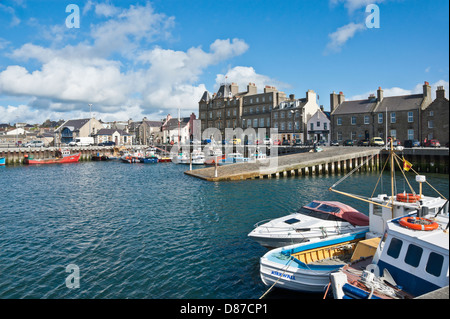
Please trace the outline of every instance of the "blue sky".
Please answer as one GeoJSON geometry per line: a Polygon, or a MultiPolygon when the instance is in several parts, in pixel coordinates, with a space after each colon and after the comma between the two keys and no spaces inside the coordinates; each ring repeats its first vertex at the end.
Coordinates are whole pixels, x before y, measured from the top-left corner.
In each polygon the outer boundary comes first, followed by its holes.
{"type": "Polygon", "coordinates": [[[198,111],[198,101],[204,91],[214,92],[227,75],[227,82],[237,82],[243,92],[249,82],[256,83],[260,90],[268,84],[301,99],[310,88],[320,96],[319,103],[329,109],[329,93],[343,91],[347,99],[365,98],[380,86],[385,90],[385,96],[420,93],[425,80],[433,86],[443,85],[449,95],[449,2],[445,0],[422,1],[414,0],[282,0],[278,1],[260,0],[156,0],[150,1],[0,0],[0,122],[18,122],[41,123],[48,118],[53,120],[88,117],[90,102],[96,117],[107,121],[149,118],[157,121],[180,108],[183,116],[198,111]],[[379,7],[380,28],[367,28],[365,6],[375,4],[379,7]],[[80,10],[80,28],[67,28],[66,19],[72,12],[65,12],[68,4],[76,4],[80,10]]]}

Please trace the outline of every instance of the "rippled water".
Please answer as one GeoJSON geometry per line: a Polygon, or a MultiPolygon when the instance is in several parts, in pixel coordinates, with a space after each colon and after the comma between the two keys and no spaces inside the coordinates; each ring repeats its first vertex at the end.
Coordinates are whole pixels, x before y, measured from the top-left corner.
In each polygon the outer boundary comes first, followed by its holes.
{"type": "MultiPolygon", "coordinates": [[[[289,214],[312,199],[341,200],[364,212],[368,211],[366,205],[326,190],[342,176],[282,178],[276,179],[218,183],[211,183],[187,176],[182,172],[189,167],[170,163],[133,165],[116,162],[86,162],[69,165],[4,167],[0,169],[1,192],[0,199],[0,298],[213,298],[259,298],[267,289],[259,279],[259,258],[267,251],[247,237],[256,222],[289,214]],[[72,289],[66,288],[66,267],[72,263],[80,269],[80,288],[72,289]]],[[[369,195],[379,176],[369,173],[353,174],[339,189],[369,195]]],[[[448,196],[448,177],[435,175],[428,179],[444,196],[448,196]]],[[[287,296],[286,292],[274,290],[268,297],[277,298],[287,296]]]]}

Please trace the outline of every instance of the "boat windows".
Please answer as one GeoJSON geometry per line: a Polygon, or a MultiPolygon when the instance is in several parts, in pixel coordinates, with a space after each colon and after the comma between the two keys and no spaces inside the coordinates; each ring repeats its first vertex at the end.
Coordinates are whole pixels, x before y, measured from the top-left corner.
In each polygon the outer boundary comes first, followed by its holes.
{"type": "Polygon", "coordinates": [[[341,210],[337,207],[335,207],[324,204],[322,204],[319,209],[325,212],[328,212],[337,213],[341,210]]]}
{"type": "Polygon", "coordinates": [[[405,258],[405,263],[412,266],[416,268],[419,264],[422,256],[423,250],[422,248],[413,244],[408,245],[408,249],[405,258]]]}
{"type": "MultiPolygon", "coordinates": [[[[323,220],[347,222],[347,221],[343,219],[332,214],[316,211],[314,211],[303,207],[299,210],[299,214],[300,213],[307,216],[323,220]]],[[[320,209],[322,209],[322,205],[320,209]]]]}
{"type": "Polygon", "coordinates": [[[285,220],[284,222],[291,225],[292,224],[299,222],[301,221],[295,218],[290,218],[292,219],[285,220]]]}
{"type": "Polygon", "coordinates": [[[320,203],[316,202],[312,202],[307,205],[305,205],[305,207],[316,208],[321,205],[320,203]]]}
{"type": "Polygon", "coordinates": [[[435,276],[438,277],[441,275],[442,265],[443,267],[444,258],[442,255],[432,252],[431,251],[426,267],[426,271],[430,274],[435,276]]]}
{"type": "Polygon", "coordinates": [[[403,242],[400,240],[396,238],[392,238],[389,245],[387,252],[387,255],[391,257],[396,259],[399,255],[402,247],[403,242]]]}

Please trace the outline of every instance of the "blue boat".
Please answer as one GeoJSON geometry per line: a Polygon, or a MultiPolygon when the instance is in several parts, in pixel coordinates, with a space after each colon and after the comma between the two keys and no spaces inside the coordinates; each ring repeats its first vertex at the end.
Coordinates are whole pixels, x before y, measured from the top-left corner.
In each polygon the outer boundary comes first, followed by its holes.
{"type": "Polygon", "coordinates": [[[158,158],[156,157],[143,157],[145,158],[140,158],[140,162],[143,163],[147,164],[152,163],[158,163],[158,158]]]}
{"type": "Polygon", "coordinates": [[[268,286],[275,285],[280,288],[310,293],[323,293],[330,281],[330,274],[338,270],[349,262],[352,256],[358,242],[364,239],[368,229],[349,234],[339,235],[327,240],[316,239],[309,242],[282,247],[271,250],[262,257],[260,261],[260,273],[263,283],[268,286]]]}
{"type": "Polygon", "coordinates": [[[5,157],[0,157],[0,166],[1,166],[5,165],[5,157]]]}

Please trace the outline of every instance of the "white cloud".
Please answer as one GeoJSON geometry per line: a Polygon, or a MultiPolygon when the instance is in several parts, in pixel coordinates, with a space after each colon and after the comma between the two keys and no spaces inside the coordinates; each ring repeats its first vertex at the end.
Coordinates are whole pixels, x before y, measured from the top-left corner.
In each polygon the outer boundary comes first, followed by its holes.
{"type": "Polygon", "coordinates": [[[352,38],[353,38],[356,33],[365,30],[366,28],[363,23],[357,24],[353,23],[353,22],[339,28],[334,32],[329,35],[330,40],[326,48],[325,53],[335,52],[339,52],[347,41],[352,38]]]}
{"type": "MultiPolygon", "coordinates": [[[[198,110],[198,100],[206,89],[204,84],[198,84],[199,77],[209,66],[217,64],[244,53],[248,50],[248,45],[242,39],[216,39],[206,51],[199,47],[192,47],[185,51],[175,51],[156,46],[149,49],[149,44],[162,37],[168,37],[175,18],[154,12],[149,2],[144,6],[137,5],[124,9],[104,4],[99,4],[89,1],[83,10],[85,14],[95,7],[95,13],[102,16],[106,21],[93,25],[83,41],[69,45],[58,45],[53,41],[51,47],[27,43],[9,53],[9,57],[20,62],[28,62],[33,59],[34,70],[29,69],[22,64],[11,65],[0,71],[0,93],[9,96],[28,97],[31,101],[28,105],[29,114],[40,117],[55,114],[66,114],[63,118],[85,114],[88,104],[93,103],[99,117],[117,118],[122,115],[125,119],[134,116],[157,114],[159,118],[164,111],[179,108],[189,112],[198,110]],[[39,114],[29,110],[40,110],[39,114]],[[36,61],[39,66],[35,67],[36,61]]],[[[54,33],[67,31],[54,29],[54,33]]]]}

